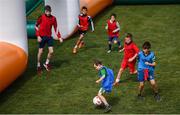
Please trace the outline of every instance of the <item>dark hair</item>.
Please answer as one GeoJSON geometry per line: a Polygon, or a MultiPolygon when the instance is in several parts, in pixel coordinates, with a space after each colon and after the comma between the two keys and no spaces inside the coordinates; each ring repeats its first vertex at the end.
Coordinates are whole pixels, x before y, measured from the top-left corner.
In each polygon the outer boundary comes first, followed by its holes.
{"type": "Polygon", "coordinates": [[[146,43],[145,41],[142,47],[144,48],[142,49],[150,49],[151,47],[151,46],[150,42],[146,41],[146,43]]]}
{"type": "Polygon", "coordinates": [[[83,6],[82,9],[83,11],[83,9],[88,10],[86,6],[83,6]]]}
{"type": "Polygon", "coordinates": [[[102,65],[102,62],[98,60],[94,60],[94,64],[97,65],[95,66],[102,65]]]}
{"type": "Polygon", "coordinates": [[[116,18],[117,15],[114,13],[113,12],[110,16],[110,17],[114,16],[116,18]]]}
{"type": "Polygon", "coordinates": [[[133,35],[130,33],[126,33],[126,37],[131,38],[132,40],[133,35]]]}
{"type": "Polygon", "coordinates": [[[46,10],[50,12],[52,11],[51,8],[51,6],[50,5],[46,5],[45,7],[45,11],[46,10]]]}

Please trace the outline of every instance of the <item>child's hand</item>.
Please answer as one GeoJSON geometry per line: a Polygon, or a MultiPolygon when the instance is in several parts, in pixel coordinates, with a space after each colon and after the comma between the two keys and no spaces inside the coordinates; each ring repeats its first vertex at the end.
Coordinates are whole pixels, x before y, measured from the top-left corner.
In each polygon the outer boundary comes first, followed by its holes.
{"type": "Polygon", "coordinates": [[[39,43],[42,41],[42,38],[39,36],[38,35],[37,40],[39,43]]]}
{"type": "Polygon", "coordinates": [[[129,62],[131,62],[135,59],[132,58],[131,57],[128,61],[129,62]]]}
{"type": "Polygon", "coordinates": [[[149,62],[145,62],[146,65],[150,65],[150,63],[149,62]]]}
{"type": "Polygon", "coordinates": [[[100,81],[98,80],[96,80],[97,85],[100,81]]]}
{"type": "Polygon", "coordinates": [[[63,41],[63,39],[61,38],[59,38],[59,42],[62,43],[63,41]]]}
{"type": "Polygon", "coordinates": [[[116,33],[116,30],[113,30],[113,33],[116,33]]]}

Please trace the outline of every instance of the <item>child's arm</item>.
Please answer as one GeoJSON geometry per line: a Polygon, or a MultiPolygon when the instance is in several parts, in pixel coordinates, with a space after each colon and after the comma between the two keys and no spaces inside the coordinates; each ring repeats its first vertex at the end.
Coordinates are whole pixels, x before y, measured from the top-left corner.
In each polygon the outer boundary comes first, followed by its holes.
{"type": "Polygon", "coordinates": [[[92,18],[89,16],[88,16],[90,24],[91,24],[91,29],[93,33],[94,30],[94,24],[92,18]]]}
{"type": "Polygon", "coordinates": [[[37,21],[35,27],[36,34],[38,42],[41,42],[42,39],[41,39],[39,31],[39,26],[42,20],[42,17],[40,16],[37,21]]]}
{"type": "Polygon", "coordinates": [[[155,57],[156,56],[153,56],[152,61],[152,63],[146,62],[144,63],[147,65],[152,66],[156,66],[155,57]]]}
{"type": "Polygon", "coordinates": [[[147,62],[144,63],[147,65],[152,66],[156,66],[156,62],[151,63],[147,62]]]}
{"type": "Polygon", "coordinates": [[[108,24],[106,24],[105,29],[108,30],[108,24]]]}
{"type": "Polygon", "coordinates": [[[96,80],[96,83],[98,83],[102,81],[105,77],[105,75],[103,75],[100,79],[96,80]]]}
{"type": "Polygon", "coordinates": [[[56,18],[55,18],[53,26],[55,31],[56,35],[60,42],[63,42],[63,38],[62,40],[61,35],[58,28],[56,18]]]}
{"type": "Polygon", "coordinates": [[[133,57],[128,60],[128,62],[132,62],[135,58],[136,60],[136,57],[139,55],[136,53],[133,57]]]}
{"type": "Polygon", "coordinates": [[[115,33],[119,31],[120,31],[120,25],[117,21],[116,23],[117,29],[113,30],[113,33],[115,33]]]}
{"type": "Polygon", "coordinates": [[[139,51],[138,47],[135,45],[134,44],[133,48],[136,53],[133,57],[128,60],[130,62],[134,61],[133,60],[137,58],[139,51]]]}

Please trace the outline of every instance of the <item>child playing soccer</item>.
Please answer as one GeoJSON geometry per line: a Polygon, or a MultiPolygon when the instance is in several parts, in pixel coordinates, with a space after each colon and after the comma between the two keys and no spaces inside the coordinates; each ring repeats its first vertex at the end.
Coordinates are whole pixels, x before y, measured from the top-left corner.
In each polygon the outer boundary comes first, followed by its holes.
{"type": "Polygon", "coordinates": [[[55,18],[52,14],[51,16],[51,7],[48,5],[46,5],[45,8],[45,13],[38,18],[35,28],[36,32],[37,40],[39,44],[39,46],[37,58],[37,71],[39,75],[42,72],[41,63],[40,64],[42,53],[43,55],[43,50],[46,44],[48,45],[48,50],[49,50],[46,61],[43,65],[47,71],[50,71],[50,65],[49,63],[51,58],[53,54],[53,38],[51,37],[52,31],[51,33],[52,27],[53,25],[56,35],[61,43],[62,41],[63,43],[63,39],[62,39],[59,31],[58,30],[57,24],[56,17],[55,18]]]}
{"type": "Polygon", "coordinates": [[[114,85],[118,84],[120,80],[120,78],[122,75],[122,74],[127,67],[129,67],[130,71],[130,74],[136,74],[137,72],[136,68],[135,70],[136,58],[138,54],[139,50],[135,43],[133,42],[132,38],[132,34],[128,33],[127,34],[125,38],[124,49],[123,47],[124,53],[124,57],[122,61],[121,66],[120,68],[115,82],[114,85]]]}
{"type": "Polygon", "coordinates": [[[115,43],[113,44],[118,44],[119,52],[123,51],[120,49],[122,49],[120,43],[120,41],[118,40],[120,28],[120,24],[116,21],[116,14],[111,14],[110,18],[107,22],[105,29],[108,31],[108,39],[109,43],[108,41],[109,47],[109,48],[107,52],[108,53],[110,53],[112,49],[112,44],[115,43]]]}
{"type": "Polygon", "coordinates": [[[83,40],[84,36],[86,33],[89,27],[89,23],[91,25],[92,33],[94,30],[94,25],[91,17],[87,15],[87,11],[88,11],[87,7],[83,6],[85,7],[82,7],[81,13],[78,18],[79,18],[79,22],[77,26],[78,26],[79,33],[80,35],[77,41],[75,47],[74,45],[73,52],[74,54],[77,53],[77,49],[83,47],[84,45],[84,41],[83,40]]]}
{"type": "Polygon", "coordinates": [[[154,93],[154,97],[156,101],[160,101],[160,96],[158,92],[158,90],[154,77],[154,72],[156,64],[155,60],[155,56],[154,52],[150,51],[151,46],[150,42],[145,42],[142,47],[143,47],[143,50],[139,52],[138,57],[138,75],[139,87],[139,91],[138,98],[141,99],[143,98],[142,93],[144,88],[144,84],[147,79],[150,83],[153,89],[154,93]]]}
{"type": "Polygon", "coordinates": [[[112,90],[114,79],[114,75],[112,70],[102,65],[102,62],[101,62],[97,60],[94,62],[94,67],[97,71],[98,69],[99,75],[100,78],[96,81],[96,83],[100,83],[101,81],[101,87],[98,93],[98,96],[101,100],[105,106],[105,112],[109,112],[111,110],[111,106],[109,105],[107,101],[103,95],[105,94],[103,93],[110,93],[112,90]]]}

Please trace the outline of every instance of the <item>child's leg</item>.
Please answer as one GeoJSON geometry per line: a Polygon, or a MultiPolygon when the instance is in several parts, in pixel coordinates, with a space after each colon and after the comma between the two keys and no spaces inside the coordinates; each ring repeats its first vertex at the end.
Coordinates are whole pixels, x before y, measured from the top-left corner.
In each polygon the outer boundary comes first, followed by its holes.
{"type": "Polygon", "coordinates": [[[121,41],[119,41],[117,36],[115,36],[114,39],[114,43],[118,45],[119,52],[122,48],[120,42],[121,41]]]}
{"type": "Polygon", "coordinates": [[[130,74],[137,74],[137,70],[135,68],[136,60],[135,60],[131,62],[128,62],[129,70],[130,70],[130,74]]]}
{"type": "Polygon", "coordinates": [[[79,43],[78,48],[82,48],[85,44],[83,40],[79,43]]]}
{"type": "Polygon", "coordinates": [[[144,87],[144,82],[140,82],[139,85],[138,90],[139,88],[139,91],[138,96],[142,96],[142,94],[144,87]]]}
{"type": "Polygon", "coordinates": [[[109,106],[108,102],[107,101],[103,95],[102,94],[98,94],[98,96],[101,100],[105,106],[109,106]]]}
{"type": "Polygon", "coordinates": [[[84,35],[82,34],[80,34],[80,37],[78,39],[74,48],[77,48],[83,39],[84,35]]]}
{"type": "Polygon", "coordinates": [[[84,34],[80,34],[80,36],[77,41],[75,47],[74,45],[73,52],[74,54],[77,53],[77,49],[82,40],[83,40],[84,34]]]}
{"type": "Polygon", "coordinates": [[[113,38],[111,37],[109,37],[108,44],[108,50],[111,51],[112,49],[112,44],[113,38]]]}
{"type": "Polygon", "coordinates": [[[123,59],[121,65],[121,66],[118,73],[116,80],[114,84],[115,85],[119,82],[122,75],[122,74],[127,67],[128,65],[127,64],[127,60],[123,59]]]}
{"type": "Polygon", "coordinates": [[[153,89],[154,93],[154,97],[156,101],[160,101],[161,99],[160,95],[159,94],[157,85],[154,79],[152,79],[151,81],[150,79],[150,83],[153,89]]]}
{"type": "Polygon", "coordinates": [[[138,79],[139,83],[138,90],[138,97],[142,97],[142,93],[144,88],[144,71],[142,70],[138,70],[138,79]]]}
{"type": "Polygon", "coordinates": [[[118,83],[119,82],[123,72],[124,72],[124,69],[122,68],[120,68],[115,82],[118,83]]]}
{"type": "Polygon", "coordinates": [[[154,79],[149,81],[151,82],[150,83],[155,94],[158,93],[158,88],[156,83],[154,79]]]}
{"type": "Polygon", "coordinates": [[[42,53],[43,55],[43,48],[39,48],[38,50],[37,59],[37,67],[40,67],[42,65],[40,64],[42,53]]]}
{"type": "Polygon", "coordinates": [[[101,100],[105,106],[105,113],[109,112],[111,109],[111,107],[104,96],[102,94],[106,92],[103,88],[100,88],[99,93],[98,91],[98,96],[101,100]]]}

